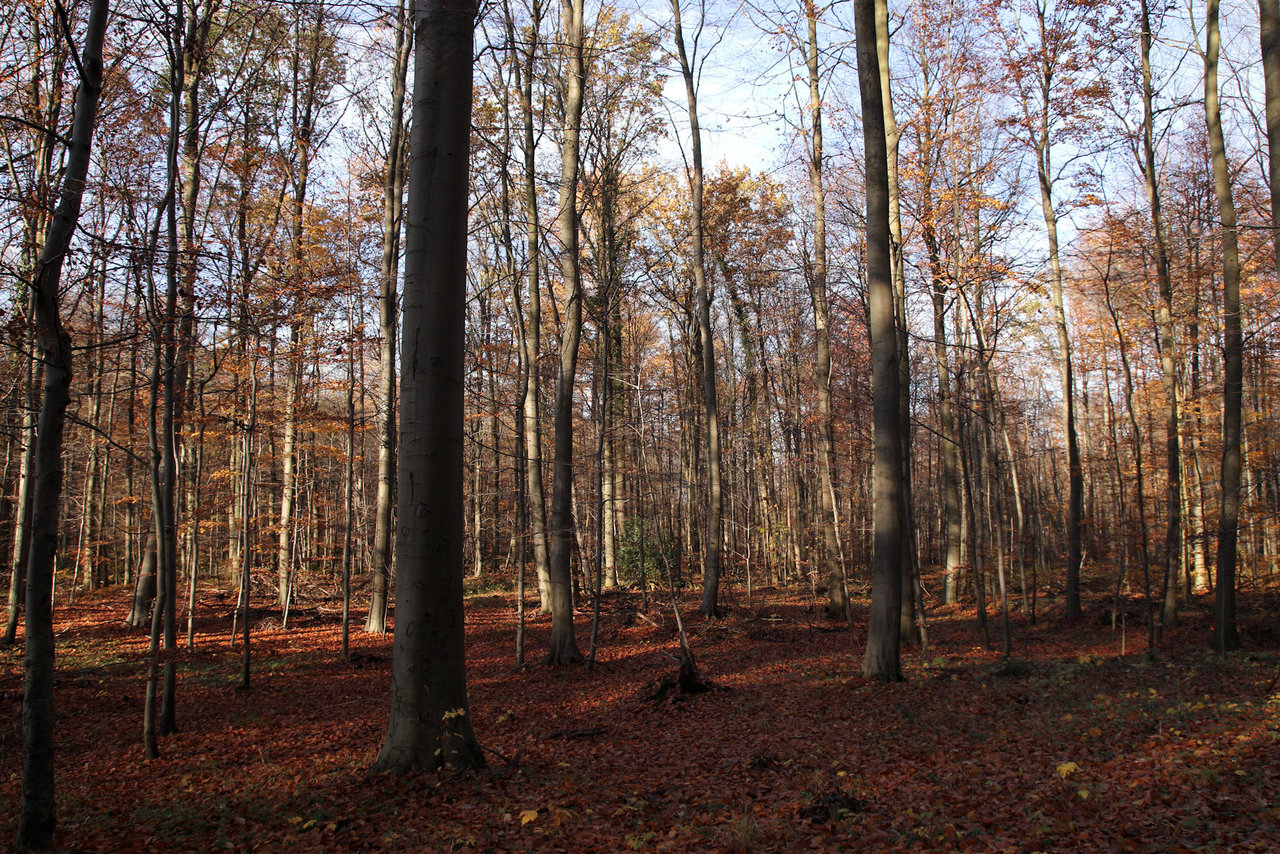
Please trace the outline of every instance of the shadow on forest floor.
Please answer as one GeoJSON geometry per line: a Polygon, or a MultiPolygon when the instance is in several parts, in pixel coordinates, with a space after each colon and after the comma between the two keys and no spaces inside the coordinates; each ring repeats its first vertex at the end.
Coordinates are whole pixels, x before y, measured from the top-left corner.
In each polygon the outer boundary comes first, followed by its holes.
{"type": "MultiPolygon", "coordinates": [[[[768,589],[735,595],[723,620],[701,620],[690,592],[681,601],[700,671],[722,690],[657,703],[648,699],[656,682],[674,672],[677,641],[668,601],[655,595],[645,610],[635,592],[604,597],[597,669],[513,668],[514,598],[494,589],[468,598],[468,648],[473,726],[492,759],[487,773],[368,777],[386,723],[392,638],[365,634],[353,614],[351,662],[340,660],[339,610],[330,600],[300,603],[283,630],[278,611],[256,603],[252,616],[253,688],[236,692],[242,649],[230,640],[232,600],[208,590],[197,603],[196,647],[179,651],[178,733],[161,740],[162,758],[143,762],[141,740],[146,634],[121,627],[129,591],[113,589],[87,595],[57,611],[58,846],[81,851],[663,851],[984,850],[1271,851],[1280,846],[1280,712],[1275,591],[1241,593],[1246,651],[1222,659],[1209,652],[1207,603],[1184,604],[1182,625],[1165,633],[1155,659],[1147,657],[1144,605],[1130,600],[1122,626],[1111,627],[1109,598],[1090,599],[1084,619],[1061,621],[1055,600],[1043,598],[1036,626],[1015,611],[1011,659],[983,648],[972,603],[929,609],[929,651],[904,650],[905,683],[885,686],[859,679],[868,602],[855,596],[853,629],[828,619],[802,592],[768,589]]],[[[21,764],[21,647],[0,650],[0,696],[11,710],[0,732],[0,761],[11,771],[0,805],[0,838],[13,839],[21,764]]],[[[528,660],[536,661],[549,635],[549,618],[529,613],[528,660]]],[[[577,632],[585,653],[590,634],[589,601],[578,614],[577,632]]],[[[998,614],[990,615],[992,638],[998,644],[998,614]]]]}

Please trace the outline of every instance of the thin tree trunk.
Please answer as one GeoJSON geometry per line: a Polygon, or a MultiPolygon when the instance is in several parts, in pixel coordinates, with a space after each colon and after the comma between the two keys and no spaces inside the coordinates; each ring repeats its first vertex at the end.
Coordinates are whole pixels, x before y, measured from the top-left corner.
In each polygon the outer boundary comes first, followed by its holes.
{"type": "Polygon", "coordinates": [[[71,379],[72,357],[70,339],[62,324],[58,294],[63,266],[80,214],[103,75],[102,52],[108,13],[108,0],[93,0],[83,39],[80,82],[74,108],[69,152],[59,200],[42,248],[31,293],[37,344],[44,367],[44,389],[37,429],[32,510],[31,543],[27,567],[23,712],[24,755],[16,844],[20,851],[50,851],[56,819],[54,784],[54,664],[55,646],[52,617],[53,576],[58,543],[60,501],[63,477],[62,444],[71,379]]]}
{"type": "Polygon", "coordinates": [[[398,7],[396,43],[391,79],[392,85],[391,126],[383,178],[382,245],[379,298],[380,357],[379,396],[382,406],[379,421],[379,439],[371,595],[364,631],[381,635],[386,632],[387,590],[393,567],[396,439],[397,278],[405,171],[404,154],[404,106],[407,70],[413,37],[408,20],[407,3],[403,0],[398,7]]]}
{"type": "Polygon", "coordinates": [[[3,644],[7,646],[15,643],[17,626],[21,610],[22,592],[25,586],[25,570],[28,557],[32,507],[32,479],[35,471],[36,431],[38,412],[36,396],[37,383],[43,383],[43,368],[36,369],[37,359],[28,358],[25,372],[26,408],[20,433],[22,446],[14,514],[14,529],[8,604],[3,644]]]}
{"type": "Polygon", "coordinates": [[[704,578],[703,594],[699,610],[709,618],[719,617],[720,612],[718,596],[720,583],[723,512],[721,469],[722,462],[717,393],[714,336],[711,324],[710,296],[706,276],[703,206],[704,181],[695,71],[687,53],[683,32],[680,0],[672,0],[674,36],[686,94],[690,127],[691,159],[689,178],[691,193],[691,236],[692,262],[698,317],[698,328],[701,345],[701,379],[707,446],[707,485],[704,578]]]}
{"type": "MultiPolygon", "coordinates": [[[[513,70],[521,108],[522,151],[525,177],[523,203],[526,226],[526,261],[527,303],[521,326],[520,347],[525,366],[522,384],[522,412],[526,487],[529,504],[528,508],[541,614],[551,613],[551,601],[540,409],[540,373],[538,369],[541,343],[541,294],[540,290],[541,250],[541,228],[538,209],[536,147],[534,124],[533,84],[537,70],[537,57],[542,17],[541,0],[531,0],[528,40],[523,52],[523,63],[515,63],[513,70]]],[[[509,41],[516,42],[515,23],[508,7],[506,15],[509,41]]]]}
{"type": "Polygon", "coordinates": [[[822,559],[827,579],[827,612],[838,620],[847,618],[848,606],[845,596],[844,569],[837,536],[833,486],[834,444],[831,398],[832,369],[831,365],[830,316],[827,288],[826,203],[824,180],[822,101],[817,32],[818,9],[815,0],[803,0],[808,34],[804,46],[809,99],[810,135],[806,164],[814,207],[813,255],[809,281],[815,332],[815,376],[821,513],[822,559]]]}
{"type": "Polygon", "coordinates": [[[1173,316],[1173,296],[1154,145],[1154,97],[1150,56],[1152,37],[1148,0],[1141,0],[1142,28],[1141,39],[1144,117],[1143,130],[1143,168],[1152,220],[1157,283],[1161,298],[1158,314],[1159,346],[1166,406],[1165,440],[1166,460],[1166,523],[1164,557],[1163,598],[1160,624],[1168,629],[1177,625],[1178,579],[1182,553],[1181,486],[1182,479],[1179,406],[1176,367],[1176,343],[1173,316]]]}
{"type": "Polygon", "coordinates": [[[560,208],[557,223],[560,246],[561,271],[568,294],[554,404],[554,479],[551,510],[549,568],[551,592],[552,628],[549,650],[543,664],[556,665],[578,663],[583,660],[574,634],[572,578],[570,566],[573,534],[573,395],[582,325],[582,287],[579,252],[579,216],[577,206],[580,138],[585,77],[584,63],[583,0],[562,0],[563,43],[566,54],[565,109],[561,158],[560,208]]]}
{"type": "Polygon", "coordinates": [[[1268,173],[1271,207],[1271,218],[1273,249],[1276,273],[1280,276],[1280,0],[1259,0],[1260,20],[1260,40],[1265,92],[1265,109],[1268,149],[1268,173]]]}
{"type": "Polygon", "coordinates": [[[1240,266],[1235,209],[1222,127],[1218,92],[1219,18],[1219,0],[1207,0],[1205,70],[1205,109],[1213,171],[1214,187],[1222,232],[1224,397],[1223,402],[1223,453],[1221,469],[1221,505],[1217,552],[1214,619],[1214,647],[1222,653],[1240,648],[1235,608],[1239,516],[1241,500],[1242,445],[1243,351],[1240,282],[1240,266]]]}

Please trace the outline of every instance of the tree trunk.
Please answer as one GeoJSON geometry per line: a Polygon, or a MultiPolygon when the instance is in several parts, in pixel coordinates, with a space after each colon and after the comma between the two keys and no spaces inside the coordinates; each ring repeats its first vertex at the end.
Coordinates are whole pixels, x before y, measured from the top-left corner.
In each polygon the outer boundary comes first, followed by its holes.
{"type": "Polygon", "coordinates": [[[1276,0],[1259,0],[1260,20],[1260,39],[1265,91],[1265,109],[1268,150],[1268,173],[1271,207],[1271,217],[1273,248],[1276,273],[1280,276],[1280,2],[1276,0]]]}
{"type": "Polygon", "coordinates": [[[443,767],[474,768],[485,765],[468,716],[465,666],[462,577],[464,569],[463,408],[471,85],[457,85],[472,78],[473,0],[420,0],[415,15],[415,71],[405,247],[403,382],[401,388],[395,639],[389,728],[373,772],[400,774],[443,767]]]}
{"type": "Polygon", "coordinates": [[[905,269],[899,197],[898,168],[900,134],[892,101],[889,55],[889,23],[887,2],[877,4],[878,65],[884,115],[888,173],[890,242],[896,329],[899,357],[900,424],[905,433],[902,440],[903,520],[903,587],[900,628],[903,643],[919,643],[920,635],[915,618],[916,582],[918,559],[915,543],[915,527],[910,406],[910,364],[905,269]]]}
{"type": "Polygon", "coordinates": [[[72,357],[70,339],[62,324],[58,295],[63,265],[79,219],[103,74],[102,53],[108,13],[108,0],[93,0],[83,39],[80,83],[75,102],[69,152],[59,200],[42,248],[31,294],[39,355],[44,364],[44,387],[36,437],[35,472],[32,500],[31,544],[27,566],[23,711],[24,756],[16,846],[21,851],[50,851],[55,823],[54,764],[54,639],[52,615],[52,596],[63,475],[62,444],[71,379],[72,357]]]}
{"type": "Polygon", "coordinates": [[[721,566],[723,504],[721,478],[721,452],[717,394],[714,338],[711,322],[710,298],[706,276],[703,207],[704,182],[695,75],[687,53],[683,35],[679,0],[672,0],[674,36],[687,97],[692,159],[689,177],[691,192],[691,235],[692,263],[698,315],[698,330],[701,343],[701,379],[707,446],[707,484],[704,578],[703,594],[699,610],[710,619],[720,614],[718,598],[721,566]]]}
{"type": "Polygon", "coordinates": [[[830,316],[827,287],[826,204],[824,180],[822,106],[817,34],[818,11],[815,0],[803,0],[807,26],[807,38],[804,46],[809,99],[810,127],[810,145],[806,162],[814,209],[813,255],[809,284],[814,317],[815,339],[815,374],[821,517],[822,559],[827,579],[827,610],[829,615],[842,620],[847,617],[846,584],[837,531],[833,481],[834,443],[831,398],[831,367],[830,316]]]}
{"type": "Polygon", "coordinates": [[[544,664],[555,665],[578,663],[583,660],[576,641],[573,623],[573,595],[570,563],[573,543],[573,396],[582,323],[582,287],[579,252],[579,216],[577,206],[580,136],[585,77],[584,65],[583,0],[562,0],[564,50],[567,54],[565,106],[561,160],[560,209],[557,222],[562,277],[568,292],[554,405],[554,478],[550,527],[549,571],[551,594],[552,628],[549,651],[544,658],[544,664]]]}
{"type": "MultiPolygon", "coordinates": [[[[1154,97],[1150,56],[1152,37],[1148,0],[1141,0],[1142,27],[1141,40],[1144,120],[1143,127],[1143,168],[1152,221],[1157,285],[1162,299],[1158,310],[1159,346],[1165,397],[1166,502],[1166,521],[1161,626],[1171,628],[1177,625],[1178,578],[1182,552],[1181,491],[1182,470],[1179,426],[1180,422],[1176,367],[1176,344],[1173,317],[1173,295],[1162,211],[1154,144],[1154,97]]],[[[1259,0],[1264,5],[1269,0],[1259,0]]]]}
{"type": "Polygon", "coordinates": [[[17,489],[14,511],[14,527],[9,594],[3,645],[14,645],[25,583],[25,569],[28,556],[32,506],[31,501],[35,465],[37,408],[36,403],[36,393],[37,381],[43,382],[43,367],[37,369],[37,359],[28,358],[25,372],[27,405],[20,434],[21,449],[17,489]]]}
{"type": "Polygon", "coordinates": [[[391,79],[392,87],[391,125],[383,179],[382,248],[379,283],[380,374],[378,391],[382,406],[379,421],[379,441],[370,604],[364,631],[381,635],[386,632],[387,593],[394,563],[394,530],[396,435],[397,282],[405,168],[404,157],[404,106],[407,69],[413,44],[406,3],[402,0],[398,9],[396,43],[391,79]]]}
{"type": "MultiPolygon", "coordinates": [[[[541,338],[540,246],[541,230],[538,208],[536,148],[534,121],[533,83],[537,72],[538,50],[542,17],[541,0],[531,0],[529,29],[523,49],[523,62],[514,64],[513,72],[520,102],[523,164],[525,177],[523,203],[526,226],[526,269],[527,293],[524,315],[520,323],[520,349],[525,368],[522,378],[521,413],[523,428],[525,478],[529,521],[541,614],[551,613],[551,602],[545,495],[543,478],[539,359],[541,338]]],[[[517,43],[515,23],[507,8],[506,23],[509,41],[517,43]]],[[[518,312],[520,307],[518,282],[514,284],[518,312]]]]}
{"type": "Polygon", "coordinates": [[[1235,209],[1222,127],[1218,92],[1219,18],[1219,0],[1208,0],[1206,23],[1205,82],[1205,108],[1213,170],[1214,188],[1222,231],[1224,396],[1223,401],[1223,453],[1221,469],[1221,505],[1217,552],[1214,619],[1214,646],[1221,653],[1240,648],[1235,608],[1238,530],[1241,495],[1242,450],[1243,354],[1239,255],[1235,209]]]}
{"type": "Polygon", "coordinates": [[[900,384],[898,341],[895,321],[889,222],[889,193],[884,118],[878,61],[877,6],[885,0],[855,0],[858,71],[864,127],[864,147],[866,162],[867,279],[870,307],[875,495],[872,570],[872,604],[862,676],[880,681],[901,681],[900,644],[903,526],[902,426],[900,422],[900,384]]]}

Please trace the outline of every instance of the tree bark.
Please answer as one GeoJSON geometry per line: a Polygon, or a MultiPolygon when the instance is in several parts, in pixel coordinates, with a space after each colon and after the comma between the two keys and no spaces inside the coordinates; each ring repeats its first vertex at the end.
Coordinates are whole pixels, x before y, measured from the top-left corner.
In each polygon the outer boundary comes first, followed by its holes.
{"type": "Polygon", "coordinates": [[[464,528],[463,407],[471,86],[458,84],[472,79],[474,0],[417,0],[415,7],[414,119],[411,138],[406,215],[404,303],[404,353],[400,419],[396,613],[389,728],[373,772],[401,774],[423,769],[483,767],[484,760],[471,726],[467,703],[463,615],[464,528]]]}
{"type": "Polygon", "coordinates": [[[1273,248],[1276,273],[1280,276],[1280,0],[1259,0],[1260,20],[1260,40],[1264,78],[1268,155],[1268,175],[1271,205],[1271,217],[1273,248]]]}
{"type": "Polygon", "coordinates": [[[898,342],[895,319],[889,223],[889,194],[887,156],[877,43],[877,6],[885,0],[855,0],[855,22],[866,163],[867,281],[870,306],[875,495],[872,570],[872,603],[863,671],[864,678],[887,682],[902,680],[900,660],[900,621],[902,590],[903,491],[898,342]]]}
{"type": "Polygon", "coordinates": [[[1169,629],[1177,625],[1178,577],[1182,554],[1181,485],[1182,478],[1179,405],[1176,369],[1176,344],[1173,317],[1173,296],[1154,145],[1154,96],[1150,55],[1152,40],[1148,0],[1141,0],[1142,25],[1141,40],[1144,118],[1143,127],[1143,168],[1152,221],[1156,275],[1161,300],[1158,312],[1159,345],[1165,401],[1166,515],[1161,625],[1169,629]]]}
{"type": "Polygon", "coordinates": [[[585,75],[584,65],[583,0],[562,0],[563,45],[566,51],[565,109],[561,160],[560,207],[557,223],[562,278],[568,291],[554,404],[554,477],[550,526],[549,570],[552,619],[551,643],[543,664],[556,665],[578,663],[583,660],[573,629],[573,595],[570,563],[573,544],[573,396],[582,323],[582,284],[580,268],[577,193],[580,161],[579,154],[585,75]]]}
{"type": "Polygon", "coordinates": [[[39,353],[45,367],[43,394],[36,436],[35,473],[32,501],[31,543],[27,565],[25,627],[25,670],[23,704],[23,736],[24,754],[16,846],[21,851],[50,851],[56,819],[54,784],[54,642],[51,599],[59,530],[59,515],[63,476],[62,445],[71,378],[72,356],[70,339],[62,324],[58,295],[63,265],[78,222],[87,174],[103,72],[103,45],[108,13],[108,0],[93,0],[83,41],[80,83],[75,102],[69,152],[59,200],[42,247],[31,295],[39,353]]]}
{"type": "Polygon", "coordinates": [[[699,610],[707,617],[716,618],[720,612],[718,599],[721,565],[723,503],[721,477],[722,454],[721,450],[716,378],[715,352],[704,245],[704,179],[695,72],[687,53],[682,27],[682,16],[679,0],[672,0],[674,37],[686,94],[690,127],[691,159],[689,178],[691,193],[690,224],[693,274],[697,305],[698,329],[701,346],[701,379],[707,447],[707,481],[705,550],[703,592],[699,610]]]}
{"type": "MultiPolygon", "coordinates": [[[[809,99],[810,127],[810,143],[806,164],[814,207],[813,256],[809,284],[813,309],[815,336],[815,374],[821,517],[822,559],[827,579],[827,610],[829,615],[842,620],[847,617],[846,584],[836,524],[836,512],[833,475],[834,459],[834,437],[831,397],[832,369],[831,365],[830,314],[827,287],[827,231],[821,88],[817,33],[818,11],[815,0],[803,0],[808,34],[804,46],[809,99]]],[[[883,115],[878,122],[883,126],[883,115]]]]}
{"type": "Polygon", "coordinates": [[[405,172],[404,153],[404,107],[407,69],[412,48],[412,31],[409,26],[407,0],[402,0],[398,8],[396,45],[392,69],[391,123],[383,180],[382,247],[379,283],[380,374],[378,391],[382,408],[379,420],[379,440],[370,605],[364,629],[367,633],[382,634],[386,632],[387,593],[394,563],[394,528],[396,437],[396,369],[398,318],[397,302],[399,254],[405,172]]]}
{"type": "Polygon", "coordinates": [[[1205,82],[1205,108],[1214,183],[1221,227],[1223,283],[1223,356],[1224,360],[1223,443],[1221,470],[1221,506],[1217,550],[1214,620],[1214,648],[1223,653],[1240,648],[1235,608],[1238,533],[1241,496],[1242,451],[1243,351],[1240,285],[1240,268],[1236,216],[1222,126],[1218,92],[1219,19],[1219,0],[1208,0],[1206,23],[1205,82]]]}
{"type": "Polygon", "coordinates": [[[916,550],[910,405],[910,364],[905,269],[899,193],[898,168],[900,134],[893,105],[889,56],[889,24],[887,3],[877,4],[878,65],[884,116],[887,158],[890,242],[896,329],[899,357],[900,424],[905,433],[902,444],[903,516],[903,587],[900,628],[903,643],[917,643],[920,639],[920,632],[915,619],[918,556],[916,550]]]}

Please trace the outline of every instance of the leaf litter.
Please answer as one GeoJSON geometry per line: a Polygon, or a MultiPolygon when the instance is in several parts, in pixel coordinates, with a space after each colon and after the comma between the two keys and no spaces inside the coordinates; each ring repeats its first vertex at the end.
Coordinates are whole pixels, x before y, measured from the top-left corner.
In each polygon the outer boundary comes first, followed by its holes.
{"type": "MultiPolygon", "coordinates": [[[[1015,658],[983,650],[971,608],[940,608],[929,617],[930,651],[904,648],[905,683],[885,686],[859,679],[868,602],[855,599],[854,630],[827,620],[803,593],[768,589],[714,622],[691,621],[689,629],[700,672],[716,690],[654,698],[654,687],[673,677],[678,642],[670,619],[629,592],[607,596],[596,670],[513,666],[514,600],[495,594],[468,599],[469,712],[491,764],[486,772],[369,776],[387,722],[392,638],[351,631],[351,660],[340,660],[340,628],[331,614],[295,609],[286,632],[275,622],[253,628],[253,689],[236,692],[241,648],[228,645],[229,625],[207,601],[198,606],[196,648],[178,651],[178,733],[161,740],[161,759],[143,762],[140,736],[147,638],[118,625],[129,591],[117,589],[91,593],[56,611],[58,847],[78,851],[726,851],[1272,851],[1280,847],[1280,658],[1272,647],[1220,658],[1205,650],[1208,626],[1205,602],[1187,607],[1181,627],[1166,632],[1157,657],[1097,621],[1015,620],[1015,658]]],[[[0,806],[0,838],[13,839],[21,779],[21,646],[0,651],[0,694],[11,710],[0,736],[0,760],[10,770],[0,806]]],[[[529,620],[527,649],[546,646],[550,618],[529,620]]]]}

